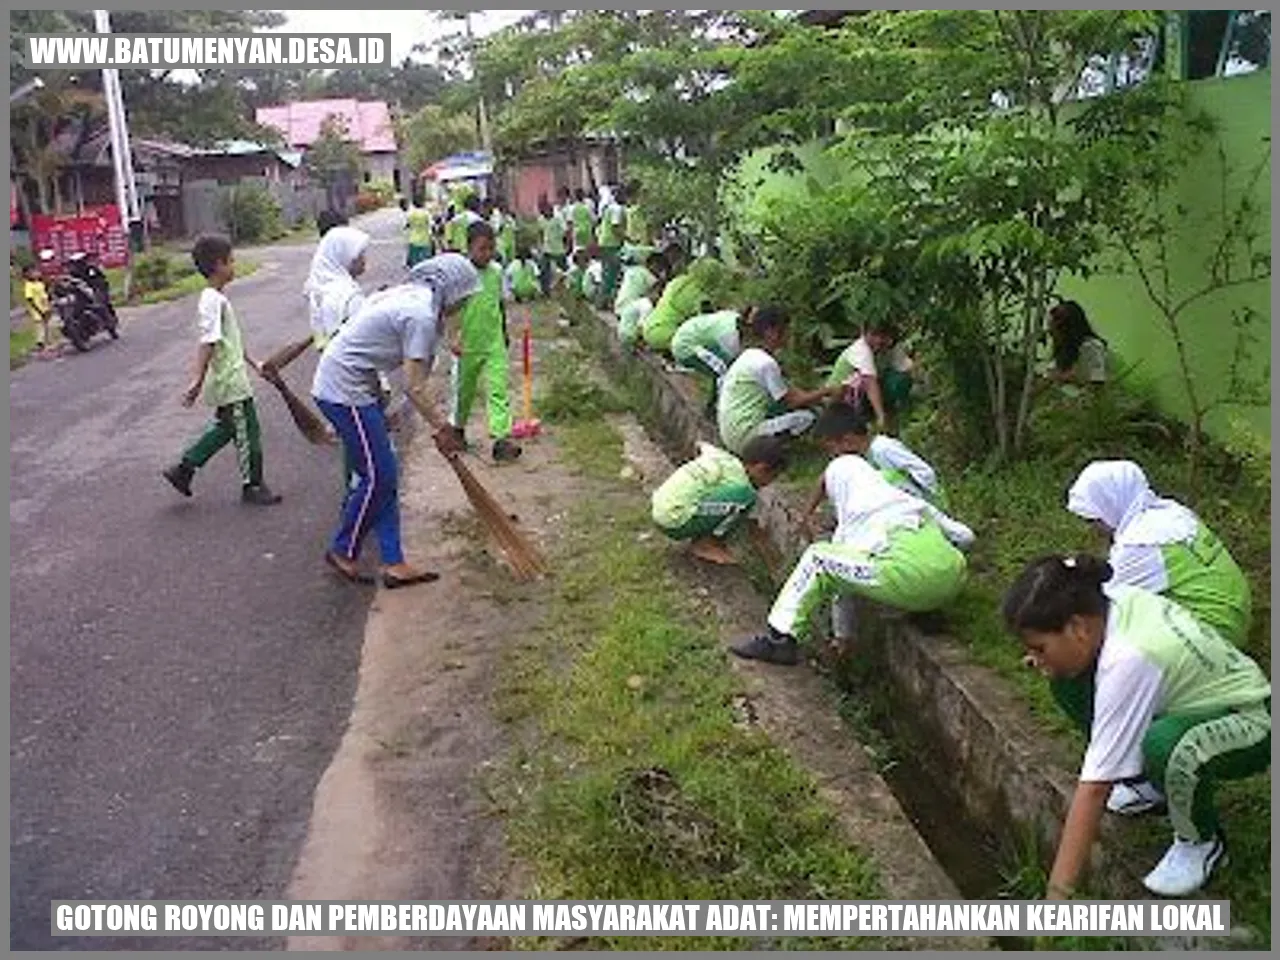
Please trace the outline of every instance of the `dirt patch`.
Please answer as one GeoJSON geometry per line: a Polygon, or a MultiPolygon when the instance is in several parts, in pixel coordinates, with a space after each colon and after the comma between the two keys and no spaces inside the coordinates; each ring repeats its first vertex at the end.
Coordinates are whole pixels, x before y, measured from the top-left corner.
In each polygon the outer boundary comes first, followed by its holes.
{"type": "MultiPolygon", "coordinates": [[[[394,593],[381,591],[372,605],[364,643],[358,688],[348,731],[316,794],[309,834],[289,893],[294,899],[427,900],[502,899],[521,886],[504,854],[501,827],[487,798],[485,783],[489,770],[501,761],[504,745],[491,708],[495,668],[508,642],[540,617],[537,585],[517,585],[500,562],[496,547],[488,541],[454,474],[421,430],[406,453],[402,481],[402,519],[407,555],[442,573],[439,582],[394,593]]],[[[518,463],[497,469],[474,457],[469,461],[475,473],[536,541],[555,536],[556,504],[576,497],[574,479],[554,467],[548,446],[532,443],[518,463]]],[[[288,944],[294,950],[487,948],[494,945],[490,938],[297,937],[288,944]]]]}

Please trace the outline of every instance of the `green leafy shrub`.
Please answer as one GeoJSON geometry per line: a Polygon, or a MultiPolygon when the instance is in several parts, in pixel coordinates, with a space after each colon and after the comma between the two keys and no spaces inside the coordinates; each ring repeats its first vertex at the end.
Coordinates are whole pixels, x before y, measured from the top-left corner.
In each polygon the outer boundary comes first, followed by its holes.
{"type": "Polygon", "coordinates": [[[255,183],[235,185],[226,193],[221,206],[221,215],[228,228],[233,244],[262,242],[278,238],[284,233],[281,207],[267,188],[255,183]]]}
{"type": "Polygon", "coordinates": [[[134,263],[133,278],[135,288],[140,294],[161,289],[169,285],[176,277],[180,270],[170,255],[162,251],[140,254],[134,263]]]}

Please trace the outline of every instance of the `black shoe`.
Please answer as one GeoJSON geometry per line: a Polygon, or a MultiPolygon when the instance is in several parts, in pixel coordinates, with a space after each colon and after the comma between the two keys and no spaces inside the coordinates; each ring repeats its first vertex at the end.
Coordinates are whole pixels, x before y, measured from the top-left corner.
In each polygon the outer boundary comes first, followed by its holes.
{"type": "Polygon", "coordinates": [[[274,505],[281,502],[282,496],[273,492],[265,485],[245,486],[242,491],[242,502],[249,505],[262,506],[274,505]]]}
{"type": "Polygon", "coordinates": [[[185,463],[180,463],[163,470],[163,476],[176,490],[188,498],[192,496],[191,484],[194,474],[194,468],[185,463]]]}
{"type": "Polygon", "coordinates": [[[731,651],[740,658],[758,660],[779,665],[795,665],[799,663],[798,646],[794,638],[781,634],[770,628],[768,633],[755,636],[731,647],[731,651]]]}
{"type": "Polygon", "coordinates": [[[496,441],[493,446],[492,455],[495,462],[510,462],[519,458],[522,453],[522,448],[517,444],[509,439],[504,438],[496,441]]]}

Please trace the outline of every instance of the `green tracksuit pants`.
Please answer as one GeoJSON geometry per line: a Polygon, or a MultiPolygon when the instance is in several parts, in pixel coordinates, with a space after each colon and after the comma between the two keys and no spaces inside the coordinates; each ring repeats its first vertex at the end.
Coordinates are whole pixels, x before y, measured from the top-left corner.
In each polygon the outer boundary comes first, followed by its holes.
{"type": "Polygon", "coordinates": [[[263,464],[260,427],[253,398],[215,408],[213,420],[201,435],[182,455],[183,462],[193,468],[200,469],[228,443],[234,443],[241,480],[244,486],[260,486],[263,482],[263,464]]]}
{"type": "MultiPolygon", "coordinates": [[[[1213,837],[1220,828],[1213,796],[1218,782],[1243,778],[1265,771],[1270,765],[1270,699],[1253,707],[1207,711],[1195,714],[1170,714],[1155,719],[1143,736],[1144,776],[1165,793],[1172,828],[1180,838],[1203,842],[1213,837]]],[[[1087,738],[1091,732],[1095,682],[1094,668],[1079,677],[1056,679],[1049,683],[1056,701],[1087,738]]]]}
{"type": "Polygon", "coordinates": [[[463,356],[453,358],[450,423],[457,428],[465,428],[470,416],[481,377],[485,380],[486,389],[486,407],[490,438],[494,441],[510,437],[512,422],[508,386],[509,373],[507,344],[501,335],[479,344],[474,345],[463,342],[463,356]]]}

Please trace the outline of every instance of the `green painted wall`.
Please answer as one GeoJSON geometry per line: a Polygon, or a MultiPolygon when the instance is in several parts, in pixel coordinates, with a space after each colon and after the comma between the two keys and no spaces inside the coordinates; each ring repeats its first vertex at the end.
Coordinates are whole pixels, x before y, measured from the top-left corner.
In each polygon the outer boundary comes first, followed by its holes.
{"type": "MultiPolygon", "coordinates": [[[[1135,276],[1095,276],[1085,281],[1075,278],[1062,282],[1059,292],[1081,302],[1099,333],[1107,339],[1123,367],[1132,366],[1133,385],[1148,392],[1166,413],[1183,417],[1187,410],[1174,343],[1135,276]]],[[[1270,358],[1271,283],[1265,281],[1232,288],[1207,298],[1186,311],[1184,323],[1200,394],[1214,398],[1227,373],[1235,345],[1232,311],[1247,304],[1259,312],[1258,341],[1250,374],[1265,370],[1270,358]]],[[[1238,197],[1244,176],[1258,162],[1271,131],[1270,69],[1244,76],[1198,81],[1189,84],[1193,103],[1217,117],[1229,166],[1237,171],[1229,189],[1238,197]]],[[[769,205],[804,199],[809,177],[825,185],[852,174],[814,145],[797,150],[807,167],[800,175],[769,172],[766,166],[772,151],[761,151],[743,161],[736,178],[746,188],[733,207],[738,223],[749,230],[769,205]]],[[[1187,170],[1178,190],[1180,201],[1189,209],[1188,223],[1199,224],[1220,204],[1217,151],[1208,151],[1187,170]]],[[[1206,232],[1195,228],[1183,231],[1173,259],[1184,289],[1194,289],[1192,278],[1203,277],[1213,238],[1206,232]]],[[[1223,437],[1235,418],[1270,449],[1270,408],[1222,408],[1209,417],[1209,432],[1223,437]]],[[[1254,198],[1262,220],[1260,232],[1264,244],[1270,243],[1271,178],[1269,172],[1259,178],[1254,198]]]]}
{"type": "MultiPolygon", "coordinates": [[[[1124,364],[1135,364],[1134,379],[1153,395],[1162,410],[1181,417],[1188,409],[1174,345],[1161,316],[1149,302],[1136,276],[1098,276],[1085,280],[1074,278],[1061,284],[1060,292],[1079,301],[1124,364]]],[[[1198,392],[1207,397],[1220,396],[1235,347],[1235,334],[1231,323],[1232,311],[1248,305],[1259,312],[1257,352],[1247,372],[1255,375],[1266,369],[1270,356],[1271,282],[1263,281],[1224,290],[1187,309],[1182,324],[1192,356],[1198,392]]],[[[1246,176],[1263,154],[1271,131],[1271,70],[1242,76],[1199,81],[1189,84],[1193,103],[1213,115],[1221,125],[1221,140],[1235,177],[1229,181],[1229,204],[1239,197],[1246,176]]],[[[1221,167],[1215,151],[1207,151],[1188,168],[1178,189],[1179,201],[1188,208],[1187,229],[1181,230],[1172,258],[1177,289],[1194,290],[1206,273],[1206,263],[1213,249],[1213,234],[1200,228],[1220,205],[1221,167]]],[[[1270,447],[1270,407],[1221,409],[1210,415],[1209,430],[1223,437],[1234,417],[1270,447]]],[[[1270,242],[1271,174],[1264,173],[1254,189],[1254,199],[1260,214],[1260,234],[1267,250],[1270,242]]]]}

